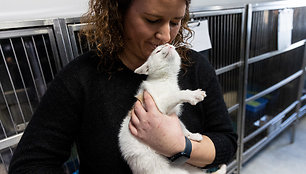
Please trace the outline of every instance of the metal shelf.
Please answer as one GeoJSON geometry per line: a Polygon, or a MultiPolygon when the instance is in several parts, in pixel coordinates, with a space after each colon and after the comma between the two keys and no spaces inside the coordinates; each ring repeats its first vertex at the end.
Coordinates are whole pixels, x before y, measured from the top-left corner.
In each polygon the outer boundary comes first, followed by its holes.
{"type": "Polygon", "coordinates": [[[247,161],[262,149],[276,137],[287,128],[295,121],[297,120],[297,115],[298,114],[294,113],[284,122],[281,125],[278,129],[272,132],[267,136],[265,137],[245,152],[243,154],[243,163],[247,162],[247,161]]]}
{"type": "Polygon", "coordinates": [[[282,120],[288,112],[295,108],[298,103],[298,101],[297,101],[293,103],[288,107],[280,113],[277,115],[272,118],[274,119],[272,119],[259,128],[255,131],[243,139],[243,143],[246,143],[247,142],[264,131],[270,126],[282,120]]]}

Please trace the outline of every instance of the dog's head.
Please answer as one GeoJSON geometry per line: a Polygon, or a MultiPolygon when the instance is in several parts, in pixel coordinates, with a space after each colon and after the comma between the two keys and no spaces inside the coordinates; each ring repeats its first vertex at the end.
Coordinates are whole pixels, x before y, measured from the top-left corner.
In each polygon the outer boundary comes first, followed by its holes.
{"type": "Polygon", "coordinates": [[[148,58],[146,62],[141,66],[135,70],[135,73],[149,75],[158,75],[158,74],[162,75],[166,74],[173,73],[177,74],[180,68],[181,63],[181,59],[177,51],[176,51],[174,46],[169,44],[165,44],[159,46],[155,48],[148,58]]]}

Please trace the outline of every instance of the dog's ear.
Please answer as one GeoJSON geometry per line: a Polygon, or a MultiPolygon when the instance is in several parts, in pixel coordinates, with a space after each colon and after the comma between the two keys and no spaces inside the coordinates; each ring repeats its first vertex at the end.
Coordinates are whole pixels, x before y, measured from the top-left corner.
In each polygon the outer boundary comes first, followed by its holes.
{"type": "Polygon", "coordinates": [[[145,63],[134,71],[135,73],[140,74],[148,75],[149,70],[149,66],[146,61],[145,63]]]}

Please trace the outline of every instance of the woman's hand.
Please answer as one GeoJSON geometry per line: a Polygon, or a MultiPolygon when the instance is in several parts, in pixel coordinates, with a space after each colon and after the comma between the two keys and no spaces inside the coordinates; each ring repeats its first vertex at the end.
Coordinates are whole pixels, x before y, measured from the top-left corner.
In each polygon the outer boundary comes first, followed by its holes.
{"type": "Polygon", "coordinates": [[[184,150],[185,146],[185,140],[183,132],[181,128],[180,122],[178,118],[175,114],[167,116],[161,113],[158,109],[153,99],[148,92],[144,91],[144,103],[145,109],[139,101],[136,102],[134,108],[131,113],[131,120],[129,124],[129,128],[132,134],[146,144],[159,153],[165,156],[171,156],[179,152],[184,150]]]}

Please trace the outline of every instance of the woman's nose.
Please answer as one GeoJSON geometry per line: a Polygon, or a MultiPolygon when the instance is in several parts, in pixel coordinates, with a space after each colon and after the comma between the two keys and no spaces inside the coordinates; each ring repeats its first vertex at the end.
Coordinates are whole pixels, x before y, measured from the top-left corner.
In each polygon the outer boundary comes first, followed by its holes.
{"type": "Polygon", "coordinates": [[[156,34],[156,38],[160,40],[161,43],[159,44],[164,44],[169,42],[171,38],[170,33],[170,26],[169,24],[165,24],[161,26],[156,34]]]}

